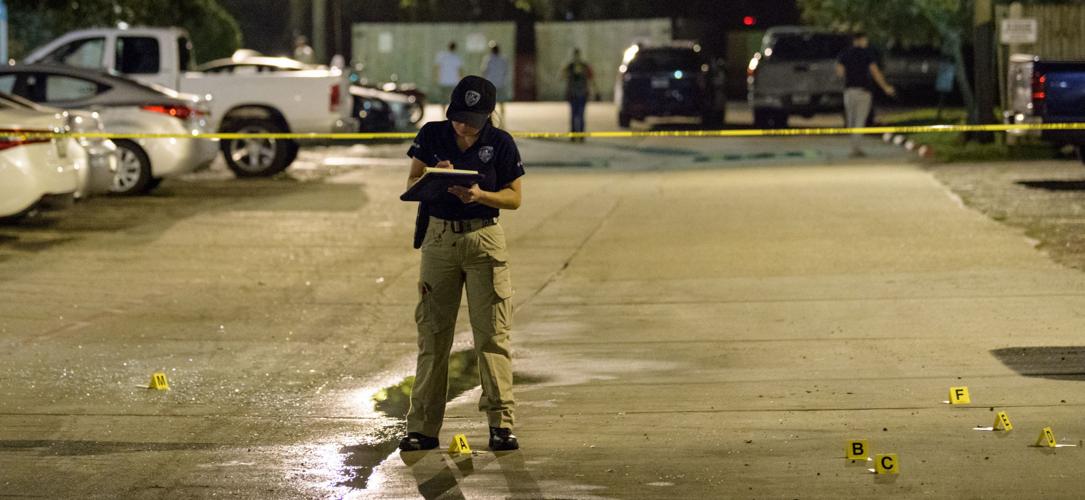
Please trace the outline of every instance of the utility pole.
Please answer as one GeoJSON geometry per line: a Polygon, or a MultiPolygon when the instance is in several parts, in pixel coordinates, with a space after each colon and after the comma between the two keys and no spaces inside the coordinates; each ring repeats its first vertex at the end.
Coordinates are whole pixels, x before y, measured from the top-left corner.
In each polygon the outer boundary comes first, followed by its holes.
{"type": "MultiPolygon", "coordinates": [[[[974,66],[974,104],[973,109],[969,110],[969,123],[976,124],[990,124],[995,123],[994,110],[997,97],[997,87],[994,50],[995,46],[995,30],[992,0],[973,0],[974,66]]],[[[977,132],[970,135],[971,139],[983,143],[993,142],[993,133],[987,132],[977,132]]]]}
{"type": "Polygon", "coordinates": [[[315,59],[318,63],[327,63],[328,59],[327,50],[327,33],[326,12],[327,0],[312,0],[312,46],[314,51],[315,59]]]}

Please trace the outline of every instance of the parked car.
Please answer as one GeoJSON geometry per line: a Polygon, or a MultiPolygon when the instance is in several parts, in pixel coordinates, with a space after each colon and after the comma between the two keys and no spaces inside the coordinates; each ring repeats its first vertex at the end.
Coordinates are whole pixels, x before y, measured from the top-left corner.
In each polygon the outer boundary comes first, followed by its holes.
{"type": "MultiPolygon", "coordinates": [[[[404,86],[394,83],[385,84],[379,88],[355,82],[352,74],[349,92],[352,97],[351,116],[358,119],[358,132],[378,132],[408,130],[422,118],[424,107],[424,94],[410,86],[404,86]]],[[[245,50],[236,52],[233,57],[214,60],[200,66],[198,70],[205,73],[224,74],[259,74],[290,71],[328,70],[323,67],[308,64],[285,57],[267,57],[253,51],[245,50]]]]}
{"type": "Polygon", "coordinates": [[[633,45],[627,49],[619,68],[615,91],[615,102],[617,106],[619,127],[628,127],[632,120],[649,121],[653,124],[694,124],[709,128],[719,128],[725,121],[726,100],[723,71],[716,62],[708,60],[702,53],[699,45],[691,43],[677,43],[665,46],[649,46],[633,45]]]}
{"type": "Polygon", "coordinates": [[[921,97],[929,104],[929,97],[936,94],[936,83],[940,68],[953,63],[936,48],[930,47],[914,47],[906,49],[898,49],[887,51],[882,61],[881,67],[886,80],[891,85],[895,87],[899,95],[906,98],[910,96],[921,97]]]}
{"type": "Polygon", "coordinates": [[[59,113],[39,110],[16,105],[7,100],[0,100],[0,121],[3,125],[0,131],[0,218],[18,218],[40,210],[51,210],[69,206],[73,201],[78,185],[77,158],[73,153],[80,149],[72,139],[59,137],[37,137],[21,135],[27,133],[61,133],[66,125],[66,117],[59,113]]]}
{"type": "MultiPolygon", "coordinates": [[[[1007,87],[1009,98],[1009,109],[1004,112],[1005,123],[1015,124],[1085,123],[1085,61],[1049,61],[1032,55],[1015,54],[1010,57],[1007,87]]],[[[1085,130],[1045,130],[1041,132],[1019,131],[1010,130],[1011,134],[1019,135],[1038,136],[1043,140],[1057,144],[1067,144],[1075,146],[1082,161],[1085,162],[1085,130]]]]}
{"type": "MultiPolygon", "coordinates": [[[[117,168],[118,160],[117,149],[111,140],[103,138],[78,138],[74,140],[82,148],[69,148],[69,152],[75,156],[78,178],[77,189],[74,194],[76,199],[81,199],[110,192],[112,188],[117,168]]],[[[62,115],[65,120],[64,133],[100,133],[104,131],[99,115],[94,112],[79,111],[45,107],[11,94],[0,93],[0,103],[10,107],[62,115]]]]}
{"type": "MultiPolygon", "coordinates": [[[[82,30],[68,33],[30,53],[25,61],[72,65],[116,72],[143,82],[201,96],[211,95],[209,130],[230,133],[326,133],[358,130],[356,120],[350,116],[352,109],[344,101],[349,92],[347,80],[340,70],[304,70],[242,74],[229,72],[203,73],[194,71],[194,51],[187,32],[178,28],[125,27],[82,30]]],[[[287,168],[297,156],[298,142],[291,140],[269,138],[224,140],[219,142],[227,165],[237,176],[244,177],[273,175],[287,168]]]]}
{"type": "Polygon", "coordinates": [[[353,86],[355,85],[363,87],[401,95],[407,98],[409,105],[409,120],[412,125],[416,125],[421,122],[424,116],[427,96],[416,84],[407,82],[400,82],[397,74],[392,73],[390,82],[374,82],[369,80],[364,73],[365,64],[358,63],[353,68],[348,77],[353,86]]]}
{"type": "MultiPolygon", "coordinates": [[[[75,196],[77,200],[112,192],[116,189],[117,175],[120,163],[120,150],[111,139],[81,137],[74,140],[81,146],[84,153],[79,161],[79,183],[75,196]]],[[[105,133],[99,113],[76,110],[65,111],[68,116],[68,125],[65,132],[74,133],[105,133]]]]}
{"type": "Polygon", "coordinates": [[[849,35],[829,32],[807,27],[786,26],[770,28],[763,37],[760,51],[753,56],[747,68],[748,100],[753,112],[754,126],[758,128],[786,127],[790,115],[812,116],[819,113],[841,113],[843,109],[843,80],[836,74],[835,67],[838,55],[852,43],[849,35]]]}
{"type": "MultiPolygon", "coordinates": [[[[116,133],[158,133],[191,135],[208,131],[208,103],[197,96],[178,93],[168,89],[146,85],[133,80],[102,72],[68,66],[39,64],[29,65],[0,66],[0,90],[49,106],[98,112],[107,130],[116,133]]],[[[154,189],[163,179],[191,172],[212,162],[217,152],[217,144],[205,139],[127,139],[114,141],[119,151],[119,167],[112,190],[119,194],[144,194],[154,189]]]]}

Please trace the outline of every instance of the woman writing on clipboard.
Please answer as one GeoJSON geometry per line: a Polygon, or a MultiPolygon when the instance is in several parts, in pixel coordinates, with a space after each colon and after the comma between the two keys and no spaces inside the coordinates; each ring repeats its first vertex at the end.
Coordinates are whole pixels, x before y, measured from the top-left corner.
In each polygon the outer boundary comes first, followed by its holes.
{"type": "Polygon", "coordinates": [[[479,410],[486,412],[490,431],[489,447],[494,451],[516,450],[519,446],[516,436],[512,434],[514,405],[509,333],[512,321],[512,290],[504,231],[498,223],[499,209],[515,210],[521,205],[521,178],[525,174],[517,147],[510,134],[492,125],[491,116],[495,108],[496,88],[490,81],[477,76],[466,76],[454,87],[445,120],[424,124],[407,154],[412,158],[408,186],[414,185],[428,167],[478,171],[484,178],[470,187],[452,186],[442,198],[421,203],[419,225],[429,224],[420,233],[421,260],[418,303],[416,311],[419,351],[407,422],[407,436],[400,441],[401,451],[437,449],[444,415],[448,382],[448,364],[462,291],[466,286],[469,311],[482,388],[479,410]]]}

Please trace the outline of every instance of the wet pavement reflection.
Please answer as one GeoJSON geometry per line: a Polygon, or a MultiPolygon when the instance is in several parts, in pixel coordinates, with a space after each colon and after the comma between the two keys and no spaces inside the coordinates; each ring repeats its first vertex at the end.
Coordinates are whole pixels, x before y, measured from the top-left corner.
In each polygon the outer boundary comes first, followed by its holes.
{"type": "MultiPolygon", "coordinates": [[[[371,397],[376,409],[389,423],[371,434],[368,441],[339,448],[342,459],[341,480],[335,486],[348,488],[358,494],[363,490],[367,493],[380,494],[382,479],[373,477],[382,464],[397,463],[393,458],[398,454],[401,462],[407,466],[420,494],[426,498],[464,498],[458,487],[463,480],[481,469],[495,465],[507,484],[510,492],[528,498],[536,498],[541,495],[538,486],[525,468],[523,457],[518,451],[498,454],[476,450],[467,455],[451,455],[439,449],[426,452],[398,452],[398,442],[405,431],[404,418],[409,410],[414,377],[408,376],[398,383],[376,391],[371,397]]],[[[462,350],[450,354],[448,402],[479,386],[478,362],[474,350],[462,350]]],[[[521,374],[515,374],[517,384],[533,384],[543,382],[543,377],[521,374]]]]}
{"type": "MultiPolygon", "coordinates": [[[[475,474],[496,476],[501,485],[494,485],[485,489],[492,495],[503,497],[522,498],[541,498],[543,494],[537,482],[526,469],[522,451],[494,453],[476,451],[469,455],[453,455],[438,451],[400,453],[400,461],[409,468],[411,476],[417,485],[417,491],[425,499],[448,498],[465,498],[462,486],[465,480],[475,474]],[[509,496],[497,494],[503,490],[508,490],[509,496]]],[[[483,480],[479,483],[488,483],[492,481],[483,480]]]]}

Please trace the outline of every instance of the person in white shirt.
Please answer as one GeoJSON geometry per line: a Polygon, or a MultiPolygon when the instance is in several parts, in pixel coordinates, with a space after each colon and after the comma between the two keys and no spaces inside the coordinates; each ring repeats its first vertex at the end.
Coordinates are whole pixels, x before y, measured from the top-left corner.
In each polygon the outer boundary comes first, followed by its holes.
{"type": "Polygon", "coordinates": [[[450,96],[452,91],[462,78],[462,70],[463,62],[460,56],[456,53],[457,45],[455,41],[451,41],[448,45],[447,50],[438,53],[435,60],[435,64],[436,82],[438,86],[438,94],[443,102],[447,104],[447,96],[450,96]]]}
{"type": "Polygon", "coordinates": [[[313,48],[307,44],[307,39],[305,36],[300,35],[295,38],[295,46],[293,54],[294,59],[306,64],[312,64],[315,60],[315,53],[313,48]]]}
{"type": "Polygon", "coordinates": [[[482,76],[493,83],[497,89],[497,108],[499,121],[501,121],[505,115],[505,108],[504,104],[509,98],[509,77],[510,73],[508,60],[500,54],[500,47],[496,42],[490,41],[491,53],[484,58],[482,65],[482,76]]]}

